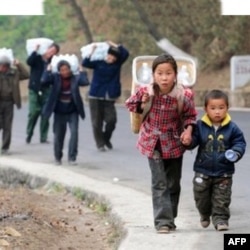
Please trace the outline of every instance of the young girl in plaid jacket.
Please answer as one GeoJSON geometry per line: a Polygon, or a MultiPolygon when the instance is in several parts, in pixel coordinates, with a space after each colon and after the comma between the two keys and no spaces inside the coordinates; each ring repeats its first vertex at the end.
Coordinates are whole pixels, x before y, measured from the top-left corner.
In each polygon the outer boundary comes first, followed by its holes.
{"type": "Polygon", "coordinates": [[[168,233],[176,228],[174,220],[176,218],[181,187],[180,186],[181,175],[183,155],[185,149],[184,145],[190,144],[193,126],[195,123],[197,114],[194,103],[192,91],[185,89],[177,84],[177,64],[174,58],[168,54],[164,54],[159,56],[153,61],[152,68],[154,82],[152,85],[153,99],[149,96],[148,87],[142,87],[137,89],[136,93],[126,100],[125,104],[130,112],[142,113],[145,106],[151,99],[152,105],[149,112],[142,123],[140,129],[137,147],[142,154],[148,157],[149,165],[151,170],[152,180],[152,194],[154,217],[154,224],[158,233],[168,233]],[[182,109],[180,113],[179,108],[180,98],[182,103],[182,109]]]}

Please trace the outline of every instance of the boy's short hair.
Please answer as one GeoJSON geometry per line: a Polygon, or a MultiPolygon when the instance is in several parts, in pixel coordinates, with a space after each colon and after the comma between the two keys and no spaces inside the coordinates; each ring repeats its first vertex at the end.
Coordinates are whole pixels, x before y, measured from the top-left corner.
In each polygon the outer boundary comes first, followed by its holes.
{"type": "Polygon", "coordinates": [[[210,99],[224,99],[227,106],[227,107],[229,106],[229,102],[228,95],[224,92],[220,90],[216,89],[212,90],[205,95],[204,105],[206,108],[210,99]]]}

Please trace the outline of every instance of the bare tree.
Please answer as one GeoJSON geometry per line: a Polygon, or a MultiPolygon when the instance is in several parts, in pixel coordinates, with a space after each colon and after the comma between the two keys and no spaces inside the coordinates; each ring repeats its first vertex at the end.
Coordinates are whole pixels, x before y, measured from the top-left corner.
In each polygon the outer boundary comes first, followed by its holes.
{"type": "Polygon", "coordinates": [[[76,16],[79,21],[80,24],[86,38],[87,43],[92,43],[93,41],[93,37],[87,20],[84,15],[84,13],[81,7],[78,5],[77,0],[69,0],[71,1],[67,1],[68,5],[69,3],[75,13],[76,16]]]}
{"type": "Polygon", "coordinates": [[[155,39],[156,43],[162,50],[167,52],[173,55],[174,56],[183,56],[191,58],[197,63],[197,59],[193,57],[187,53],[183,51],[170,42],[169,39],[168,39],[161,35],[157,29],[157,28],[148,16],[144,9],[142,8],[137,0],[131,0],[135,8],[143,23],[144,23],[147,28],[150,35],[155,39]]]}

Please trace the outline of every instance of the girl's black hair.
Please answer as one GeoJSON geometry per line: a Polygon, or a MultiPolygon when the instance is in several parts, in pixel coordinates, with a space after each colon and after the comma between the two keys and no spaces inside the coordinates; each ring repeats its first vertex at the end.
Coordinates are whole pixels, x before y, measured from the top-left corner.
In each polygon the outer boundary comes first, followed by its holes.
{"type": "Polygon", "coordinates": [[[176,75],[177,75],[178,68],[177,65],[176,60],[169,54],[165,53],[161,55],[160,55],[154,59],[153,63],[152,64],[152,69],[153,73],[154,73],[158,65],[164,63],[169,63],[171,64],[176,75]]]}
{"type": "MultiPolygon", "coordinates": [[[[176,75],[177,75],[178,71],[177,63],[173,56],[169,55],[171,54],[163,53],[165,54],[160,55],[154,59],[153,63],[152,64],[152,72],[154,73],[158,65],[165,63],[167,63],[171,64],[176,75]]],[[[155,83],[153,85],[154,93],[157,95],[159,95],[160,91],[159,85],[155,83]]]]}
{"type": "Polygon", "coordinates": [[[71,71],[71,66],[69,62],[65,60],[62,60],[58,62],[57,66],[57,70],[60,71],[60,68],[63,66],[68,66],[71,71]]]}
{"type": "Polygon", "coordinates": [[[220,90],[216,89],[215,89],[213,90],[212,90],[205,95],[204,106],[207,107],[209,100],[214,99],[224,99],[225,102],[228,108],[229,105],[229,102],[228,95],[224,92],[220,90]]]}

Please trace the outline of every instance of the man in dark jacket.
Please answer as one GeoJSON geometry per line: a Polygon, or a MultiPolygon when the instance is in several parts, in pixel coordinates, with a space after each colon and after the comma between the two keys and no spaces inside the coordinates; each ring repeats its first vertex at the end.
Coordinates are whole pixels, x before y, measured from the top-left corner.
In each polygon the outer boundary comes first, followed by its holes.
{"type": "Polygon", "coordinates": [[[58,73],[51,73],[50,64],[48,67],[47,71],[44,72],[41,80],[43,85],[52,85],[50,94],[44,106],[42,114],[48,119],[54,111],[54,153],[56,164],[60,166],[63,155],[62,151],[67,127],[68,123],[70,130],[70,138],[68,152],[68,160],[70,165],[76,165],[76,159],[78,151],[78,121],[79,116],[83,119],[85,118],[84,105],[80,94],[79,87],[89,85],[89,83],[86,72],[80,72],[79,74],[75,75],[72,74],[70,64],[66,61],[63,60],[58,63],[58,73]]]}
{"type": "Polygon", "coordinates": [[[2,142],[1,150],[2,154],[9,154],[9,149],[11,141],[11,135],[13,118],[14,110],[14,104],[16,104],[17,108],[21,108],[21,97],[19,83],[22,80],[28,79],[29,75],[28,70],[16,59],[12,68],[11,63],[9,58],[5,56],[0,56],[0,127],[3,131],[2,142]]]}
{"type": "Polygon", "coordinates": [[[121,95],[121,90],[120,75],[122,64],[128,59],[129,53],[127,49],[121,45],[118,45],[110,41],[109,42],[110,47],[109,47],[107,56],[104,60],[100,60],[92,61],[91,57],[97,47],[93,46],[92,52],[89,57],[83,60],[82,65],[87,68],[93,69],[93,77],[90,88],[89,95],[89,104],[92,124],[93,132],[97,148],[102,152],[106,151],[105,150],[105,146],[109,149],[113,148],[112,144],[110,140],[116,125],[117,119],[115,104],[116,99],[121,95]]]}
{"type": "MultiPolygon", "coordinates": [[[[54,43],[48,49],[44,55],[38,54],[39,45],[37,45],[36,49],[27,59],[27,63],[30,67],[30,71],[29,92],[29,109],[27,129],[27,133],[26,142],[30,144],[34,129],[38,119],[41,114],[42,108],[48,96],[49,92],[49,87],[41,87],[41,77],[44,71],[54,55],[58,53],[60,49],[58,45],[54,43]]],[[[47,143],[47,138],[49,126],[49,120],[42,117],[40,117],[40,143],[47,143]]]]}

